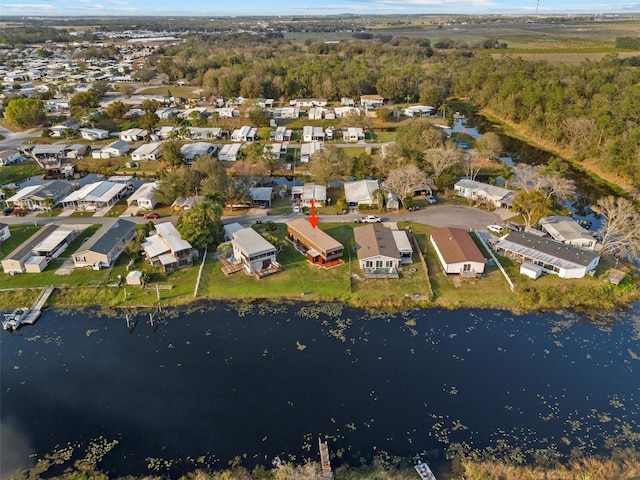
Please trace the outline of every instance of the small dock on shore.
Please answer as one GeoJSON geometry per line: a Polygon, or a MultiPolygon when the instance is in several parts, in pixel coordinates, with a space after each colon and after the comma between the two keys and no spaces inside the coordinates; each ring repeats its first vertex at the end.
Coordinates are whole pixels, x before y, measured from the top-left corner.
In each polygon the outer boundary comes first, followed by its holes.
{"type": "Polygon", "coordinates": [[[23,307],[15,310],[11,313],[5,315],[2,325],[5,330],[12,331],[16,330],[25,325],[32,325],[37,321],[46,302],[55,289],[55,286],[49,286],[42,291],[30,309],[23,307]]]}

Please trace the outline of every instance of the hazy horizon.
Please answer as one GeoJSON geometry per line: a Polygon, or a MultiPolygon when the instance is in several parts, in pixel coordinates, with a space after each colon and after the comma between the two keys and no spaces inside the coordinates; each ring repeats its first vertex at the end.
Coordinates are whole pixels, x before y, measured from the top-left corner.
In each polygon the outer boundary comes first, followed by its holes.
{"type": "Polygon", "coordinates": [[[16,1],[2,5],[1,16],[96,16],[283,16],[357,14],[361,15],[410,14],[464,14],[483,15],[508,14],[531,15],[537,13],[541,15],[579,14],[617,14],[640,13],[640,3],[608,3],[601,0],[585,0],[581,2],[561,0],[317,0],[273,0],[269,2],[260,2],[253,0],[240,0],[231,4],[219,5],[203,4],[197,0],[185,0],[180,3],[181,8],[176,10],[176,3],[168,0],[139,0],[135,2],[130,0],[45,0],[37,3],[16,1]]]}

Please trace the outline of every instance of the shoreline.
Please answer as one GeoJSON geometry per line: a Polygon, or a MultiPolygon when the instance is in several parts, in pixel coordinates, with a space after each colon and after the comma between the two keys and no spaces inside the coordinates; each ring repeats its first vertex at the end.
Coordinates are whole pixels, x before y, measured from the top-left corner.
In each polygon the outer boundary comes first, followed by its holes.
{"type": "MultiPolygon", "coordinates": [[[[87,303],[70,301],[67,294],[70,287],[57,287],[42,311],[51,309],[60,310],[86,309],[105,313],[109,312],[128,311],[138,309],[151,311],[158,308],[174,311],[189,312],[225,303],[232,306],[283,305],[304,304],[308,305],[329,304],[337,304],[346,307],[368,311],[396,313],[417,310],[440,310],[451,311],[468,309],[504,311],[517,315],[563,311],[585,314],[594,319],[607,318],[614,312],[618,312],[633,308],[640,300],[640,288],[636,294],[605,305],[577,305],[569,301],[566,305],[556,303],[543,306],[525,308],[521,305],[489,304],[480,304],[473,302],[465,302],[463,298],[454,303],[440,303],[428,300],[400,299],[397,303],[379,302],[361,303],[338,298],[315,298],[311,295],[272,297],[248,296],[240,298],[233,298],[201,296],[196,298],[185,296],[181,296],[168,301],[152,301],[147,303],[141,302],[129,304],[87,303]],[[56,300],[62,297],[67,298],[67,301],[60,302],[56,300]]],[[[31,306],[43,288],[26,288],[4,289],[0,290],[0,310],[10,311],[21,306],[31,306]],[[34,298],[30,302],[17,305],[24,298],[34,298]]],[[[91,287],[83,287],[87,289],[94,289],[98,292],[99,288],[91,287]]],[[[594,303],[601,304],[597,299],[594,303]]],[[[605,321],[596,323],[609,323],[605,321]]]]}

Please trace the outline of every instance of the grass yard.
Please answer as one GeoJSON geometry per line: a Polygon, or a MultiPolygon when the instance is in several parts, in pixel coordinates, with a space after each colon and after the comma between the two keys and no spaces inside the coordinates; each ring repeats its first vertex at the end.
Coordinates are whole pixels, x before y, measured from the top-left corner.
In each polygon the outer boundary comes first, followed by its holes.
{"type": "Polygon", "coordinates": [[[177,86],[165,85],[167,86],[161,86],[145,88],[136,93],[140,95],[155,95],[170,96],[184,98],[200,98],[199,87],[177,86]]]}
{"type": "Polygon", "coordinates": [[[44,172],[35,161],[26,161],[0,167],[0,186],[12,183],[19,183],[28,178],[40,175],[44,173],[44,172]]]}
{"type": "Polygon", "coordinates": [[[105,216],[108,217],[119,217],[128,207],[126,200],[127,199],[122,199],[116,203],[107,213],[105,216]]]}
{"type": "Polygon", "coordinates": [[[39,230],[42,226],[26,225],[21,225],[19,226],[10,226],[9,228],[11,236],[5,241],[0,244],[0,256],[4,258],[39,230]]]}
{"type": "MultiPolygon", "coordinates": [[[[327,270],[312,266],[286,239],[277,258],[284,270],[259,281],[241,272],[226,277],[222,272],[221,265],[212,251],[207,255],[197,299],[250,301],[255,300],[299,300],[319,302],[337,301],[365,308],[411,308],[415,307],[472,308],[502,308],[520,311],[569,307],[597,310],[614,307],[638,298],[638,290],[629,276],[619,287],[603,281],[603,274],[614,265],[604,258],[595,276],[572,280],[546,275],[534,281],[519,274],[519,264],[503,257],[497,257],[517,287],[513,293],[496,265],[489,264],[483,276],[465,281],[455,275],[445,275],[429,240],[430,228],[422,224],[400,222],[400,228],[410,227],[425,257],[429,273],[428,280],[416,252],[413,264],[404,266],[400,279],[364,279],[354,250],[353,223],[322,223],[321,228],[345,246],[344,264],[327,270]]],[[[97,305],[104,307],[154,305],[157,301],[155,284],[170,287],[159,289],[162,305],[183,305],[192,301],[201,260],[196,260],[194,267],[167,274],[139,259],[134,267],[147,273],[150,281],[146,287],[125,287],[124,280],[128,271],[129,257],[123,253],[113,268],[96,271],[88,268],[76,269],[69,275],[56,275],[55,271],[64,260],[55,258],[41,274],[0,275],[0,282],[4,288],[15,288],[20,290],[0,292],[0,308],[13,308],[33,301],[38,292],[33,289],[49,285],[58,286],[50,302],[62,307],[97,305]]],[[[34,226],[12,228],[12,237],[0,247],[3,255],[11,251],[38,229],[34,226]]],[[[100,226],[93,224],[80,234],[64,253],[68,259],[100,226]]],[[[282,241],[286,236],[286,226],[280,223],[274,234],[282,241]]],[[[265,229],[263,224],[256,226],[258,231],[265,229]]]]}

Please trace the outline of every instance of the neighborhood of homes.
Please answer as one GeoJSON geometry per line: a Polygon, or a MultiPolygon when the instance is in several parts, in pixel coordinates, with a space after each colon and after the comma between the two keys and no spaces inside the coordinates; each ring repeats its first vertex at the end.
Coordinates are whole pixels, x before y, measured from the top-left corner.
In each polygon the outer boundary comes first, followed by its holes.
{"type": "MultiPolygon", "coordinates": [[[[521,262],[520,273],[534,279],[545,273],[555,274],[562,278],[581,278],[593,272],[601,257],[595,252],[596,242],[592,235],[570,217],[550,216],[539,222],[540,230],[512,231],[501,237],[487,235],[487,245],[495,252],[521,262]]],[[[404,265],[414,263],[414,244],[409,233],[391,222],[387,224],[375,223],[354,227],[353,232],[355,254],[364,278],[399,278],[404,265]]],[[[252,228],[232,223],[224,225],[225,239],[230,245],[229,254],[218,256],[224,273],[229,275],[241,271],[258,279],[281,271],[283,267],[277,260],[278,249],[252,228]]],[[[77,208],[99,208],[110,205],[127,194],[127,184],[113,181],[91,183],[69,194],[67,182],[53,181],[36,187],[28,187],[7,200],[37,208],[57,202],[77,208]]],[[[59,257],[86,225],[46,225],[2,260],[2,268],[6,274],[35,273],[43,271],[51,259],[59,257]]],[[[487,260],[468,232],[458,227],[431,228],[430,242],[445,273],[473,277],[484,273],[487,260]]],[[[103,226],[70,257],[73,266],[98,269],[112,266],[135,233],[135,224],[120,217],[114,223],[103,226]]],[[[313,228],[305,216],[287,222],[287,239],[312,265],[322,268],[331,268],[342,264],[346,247],[319,228],[313,228]]],[[[142,243],[142,251],[150,264],[168,273],[180,268],[192,266],[198,253],[179,233],[170,222],[155,224],[155,230],[142,243]]],[[[493,203],[496,207],[509,208],[514,191],[462,178],[455,184],[455,190],[461,197],[493,203]]],[[[375,179],[344,183],[347,202],[356,205],[375,205],[374,192],[380,187],[375,179]]],[[[291,201],[299,205],[323,205],[326,201],[326,187],[314,183],[292,188],[291,201]]],[[[154,192],[158,183],[145,183],[128,198],[128,202],[147,208],[155,206],[154,192]]],[[[252,190],[253,197],[269,204],[274,196],[273,187],[257,187],[252,190]]],[[[177,208],[187,210],[200,199],[191,196],[190,199],[178,199],[177,208]]],[[[10,231],[5,225],[0,224],[0,241],[9,237],[10,231]]],[[[140,272],[130,272],[130,283],[140,282],[140,272]]]]}

